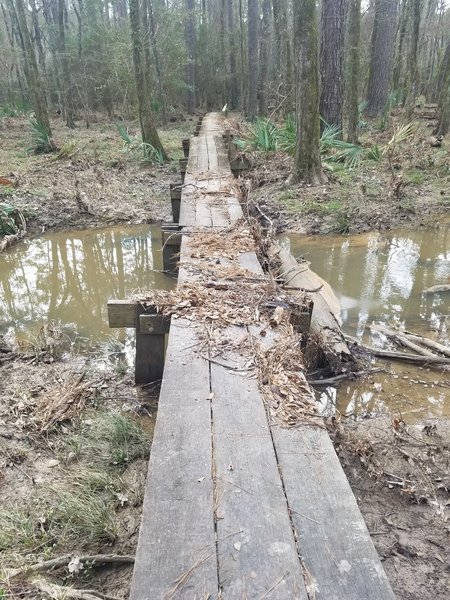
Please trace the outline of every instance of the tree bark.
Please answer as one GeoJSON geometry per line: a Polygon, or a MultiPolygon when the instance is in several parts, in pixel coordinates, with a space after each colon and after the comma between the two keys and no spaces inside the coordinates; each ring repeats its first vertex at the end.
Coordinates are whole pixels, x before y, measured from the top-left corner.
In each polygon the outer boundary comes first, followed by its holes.
{"type": "Polygon", "coordinates": [[[233,110],[238,106],[239,100],[237,75],[236,58],[235,26],[234,21],[233,0],[227,0],[227,15],[228,27],[229,49],[229,66],[230,70],[229,89],[229,93],[228,93],[230,108],[233,110]]]}
{"type": "Polygon", "coordinates": [[[358,143],[359,117],[359,103],[360,59],[360,34],[361,12],[361,0],[349,0],[348,31],[348,48],[347,75],[346,98],[347,132],[347,141],[354,144],[358,143]]]}
{"type": "Polygon", "coordinates": [[[256,116],[257,112],[258,78],[258,25],[259,19],[258,0],[248,0],[248,87],[247,110],[247,115],[250,120],[254,120],[256,116]]]}
{"type": "Polygon", "coordinates": [[[263,0],[261,28],[260,57],[259,63],[260,67],[259,74],[259,114],[263,116],[267,114],[268,96],[268,86],[269,64],[270,29],[271,5],[271,0],[263,0]]]}
{"type": "Polygon", "coordinates": [[[45,133],[49,141],[49,149],[51,149],[50,139],[52,134],[49,120],[47,104],[37,64],[36,57],[32,43],[26,19],[24,0],[15,0],[16,13],[18,21],[20,37],[24,56],[24,70],[31,101],[37,122],[45,133]]]}
{"type": "Polygon", "coordinates": [[[68,56],[66,52],[65,33],[65,7],[64,0],[58,0],[58,50],[61,67],[61,73],[63,88],[62,92],[65,116],[66,124],[71,129],[75,128],[75,125],[73,115],[73,110],[70,69],[68,56]]]}
{"type": "Polygon", "coordinates": [[[417,65],[420,25],[421,12],[422,4],[422,0],[411,0],[412,4],[411,25],[411,35],[408,59],[408,80],[406,105],[407,111],[406,120],[412,121],[419,80],[418,82],[419,77],[417,65]]]}
{"type": "Polygon", "coordinates": [[[436,135],[446,135],[449,130],[450,122],[450,46],[450,42],[448,42],[443,58],[441,62],[437,79],[438,109],[439,119],[438,124],[433,133],[436,135]]]}
{"type": "Polygon", "coordinates": [[[187,82],[187,111],[190,113],[194,113],[196,106],[196,89],[195,48],[196,44],[195,35],[195,13],[194,15],[195,4],[194,0],[186,0],[185,5],[186,14],[185,23],[185,37],[187,53],[186,78],[187,82]]]}
{"type": "Polygon", "coordinates": [[[343,74],[342,72],[344,49],[345,0],[322,0],[322,21],[320,63],[321,81],[320,114],[326,123],[336,125],[342,131],[343,74]]]}
{"type": "Polygon", "coordinates": [[[147,84],[143,60],[143,49],[141,31],[140,5],[139,0],[129,0],[129,8],[134,69],[138,103],[138,107],[142,137],[143,144],[149,144],[163,155],[164,159],[168,159],[155,127],[154,124],[151,106],[151,99],[147,84]]]}
{"type": "Polygon", "coordinates": [[[294,23],[295,78],[296,106],[297,138],[293,171],[288,180],[289,184],[300,181],[313,185],[324,184],[328,180],[322,170],[320,155],[320,127],[318,77],[318,38],[315,0],[299,0],[294,3],[293,11],[294,23]]]}
{"type": "Polygon", "coordinates": [[[398,4],[398,0],[375,0],[375,13],[371,44],[371,59],[369,73],[367,114],[374,117],[379,115],[384,111],[389,97],[392,65],[393,61],[395,36],[397,22],[398,4]]]}

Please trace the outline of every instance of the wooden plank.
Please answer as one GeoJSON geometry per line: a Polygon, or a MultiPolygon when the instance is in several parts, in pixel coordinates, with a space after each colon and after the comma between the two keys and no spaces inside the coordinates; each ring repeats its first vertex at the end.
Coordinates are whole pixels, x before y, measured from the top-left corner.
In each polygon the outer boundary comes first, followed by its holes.
{"type": "Polygon", "coordinates": [[[209,371],[208,363],[192,351],[192,345],[198,341],[194,329],[186,322],[177,320],[172,323],[167,352],[167,357],[149,466],[140,532],[130,596],[130,600],[169,600],[218,599],[218,588],[213,506],[211,411],[209,371]],[[183,579],[173,596],[170,594],[183,579]]]}
{"type": "Polygon", "coordinates": [[[162,315],[158,314],[139,314],[139,333],[144,334],[150,335],[152,334],[157,335],[155,334],[163,335],[169,333],[170,329],[170,317],[166,317],[162,315]]]}
{"type": "Polygon", "coordinates": [[[137,303],[129,300],[124,300],[112,299],[107,302],[108,319],[110,328],[114,328],[135,327],[137,318],[137,310],[136,312],[137,303]]]}
{"type": "Polygon", "coordinates": [[[308,585],[316,586],[315,599],[320,600],[394,600],[394,596],[351,489],[326,431],[306,426],[293,429],[272,427],[274,442],[290,510],[298,536],[300,553],[303,559],[308,585]]]}
{"type": "MultiPolygon", "coordinates": [[[[224,598],[270,598],[274,600],[307,599],[299,558],[280,477],[264,405],[256,380],[238,376],[231,370],[211,362],[211,388],[213,395],[213,416],[214,420],[213,437],[216,483],[215,498],[219,563],[219,582],[224,598]]],[[[227,361],[232,369],[244,368],[245,358],[237,354],[231,354],[227,361]]],[[[223,336],[238,340],[247,329],[234,327],[227,329],[223,336]]],[[[221,357],[216,361],[225,362],[225,358],[221,357]]]]}

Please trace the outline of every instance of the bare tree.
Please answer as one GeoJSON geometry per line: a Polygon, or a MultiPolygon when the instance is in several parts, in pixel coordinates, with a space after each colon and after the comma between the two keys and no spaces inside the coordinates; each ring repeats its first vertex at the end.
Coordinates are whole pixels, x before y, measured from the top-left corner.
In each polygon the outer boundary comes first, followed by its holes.
{"type": "Polygon", "coordinates": [[[320,59],[321,87],[320,106],[320,114],[326,123],[336,125],[342,131],[343,76],[344,36],[345,4],[345,0],[322,0],[322,27],[320,59]]]}
{"type": "Polygon", "coordinates": [[[258,82],[258,27],[259,19],[258,0],[248,0],[248,86],[247,111],[248,118],[253,119],[256,117],[257,109],[258,82]]]}
{"type": "Polygon", "coordinates": [[[367,114],[371,116],[377,116],[383,112],[387,103],[389,97],[392,67],[394,52],[395,34],[397,25],[398,7],[398,0],[375,0],[375,12],[371,43],[371,56],[367,99],[368,103],[367,108],[367,114]]]}
{"type": "Polygon", "coordinates": [[[294,30],[295,80],[297,137],[293,171],[288,179],[288,183],[303,181],[312,185],[326,184],[327,179],[322,169],[320,154],[320,127],[318,77],[318,42],[316,8],[315,0],[297,0],[293,6],[294,30]]]}
{"type": "Polygon", "coordinates": [[[450,127],[450,40],[447,44],[446,49],[439,68],[437,87],[438,99],[438,103],[439,121],[434,133],[438,135],[446,135],[450,127]]]}
{"type": "Polygon", "coordinates": [[[185,19],[185,37],[187,52],[186,79],[187,79],[187,109],[189,113],[193,113],[196,107],[196,81],[195,58],[195,12],[194,14],[195,4],[194,0],[186,0],[185,5],[186,14],[185,19]]]}
{"type": "Polygon", "coordinates": [[[348,55],[347,66],[346,106],[347,141],[351,143],[358,143],[359,110],[359,92],[360,70],[360,35],[361,13],[361,0],[349,0],[348,26],[347,49],[348,55]]]}
{"type": "Polygon", "coordinates": [[[15,0],[15,5],[22,49],[24,54],[24,70],[31,102],[38,125],[49,141],[49,149],[51,149],[51,130],[46,99],[38,67],[35,53],[27,23],[24,2],[24,0],[15,0]]]}
{"type": "Polygon", "coordinates": [[[143,144],[148,144],[160,152],[165,160],[167,157],[155,127],[153,117],[151,105],[151,96],[148,88],[147,77],[144,68],[142,34],[140,8],[140,4],[139,0],[129,0],[129,8],[134,69],[138,103],[138,107],[142,137],[143,144]]]}

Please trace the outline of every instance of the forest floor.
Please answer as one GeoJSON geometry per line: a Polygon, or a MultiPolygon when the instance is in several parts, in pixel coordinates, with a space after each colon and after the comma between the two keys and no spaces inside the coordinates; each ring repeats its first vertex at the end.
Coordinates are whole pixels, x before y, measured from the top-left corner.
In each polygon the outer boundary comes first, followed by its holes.
{"type": "MultiPolygon", "coordinates": [[[[68,356],[58,330],[44,323],[41,338],[22,348],[8,348],[0,342],[0,484],[3,492],[0,510],[0,550],[3,570],[0,574],[0,598],[48,597],[43,590],[48,583],[94,589],[118,598],[126,598],[133,565],[96,568],[92,563],[82,565],[77,557],[95,554],[133,554],[136,546],[148,454],[157,403],[156,397],[133,386],[132,375],[89,356],[68,356]],[[15,574],[8,570],[71,553],[71,564],[50,574],[15,574]]],[[[448,520],[450,480],[450,426],[441,420],[432,430],[409,426],[386,418],[353,423],[333,421],[329,426],[337,450],[398,599],[403,600],[432,600],[450,594],[450,529],[448,520]]],[[[116,127],[104,120],[69,132],[58,119],[51,124],[62,152],[58,155],[32,155],[25,150],[33,143],[27,119],[20,117],[0,121],[0,176],[12,182],[0,187],[0,202],[11,203],[26,215],[28,235],[58,229],[95,227],[122,222],[154,222],[170,219],[169,182],[179,179],[177,159],[182,157],[180,141],[194,130],[194,121],[179,121],[162,132],[163,141],[174,161],[166,165],[143,164],[137,142],[126,149],[116,127]]],[[[328,171],[331,184],[318,188],[284,186],[293,159],[283,154],[250,152],[253,168],[242,180],[263,214],[277,223],[279,229],[310,233],[355,232],[404,226],[432,226],[450,207],[450,147],[431,148],[429,121],[422,120],[413,139],[405,142],[390,163],[364,161],[358,169],[328,171]]],[[[362,136],[363,145],[385,144],[393,128],[383,132],[371,127],[362,136]]],[[[129,132],[137,136],[136,123],[129,132]]]]}

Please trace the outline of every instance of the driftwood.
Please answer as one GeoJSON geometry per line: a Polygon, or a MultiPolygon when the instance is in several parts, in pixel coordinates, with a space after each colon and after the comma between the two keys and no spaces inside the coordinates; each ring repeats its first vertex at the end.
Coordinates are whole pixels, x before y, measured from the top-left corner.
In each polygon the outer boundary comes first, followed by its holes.
{"type": "MultiPolygon", "coordinates": [[[[26,565],[20,568],[7,570],[8,578],[12,578],[21,575],[25,575],[29,573],[48,571],[68,566],[75,557],[72,555],[66,555],[60,557],[40,562],[30,565],[26,565]]],[[[124,555],[84,555],[77,557],[79,565],[87,563],[91,565],[120,564],[133,564],[135,560],[134,556],[124,555]]]]}
{"type": "Polygon", "coordinates": [[[320,347],[328,362],[333,374],[351,371],[358,371],[355,358],[348,346],[341,328],[340,305],[330,285],[311,270],[307,264],[299,264],[291,254],[277,244],[273,244],[268,252],[272,259],[278,259],[281,264],[279,272],[287,287],[307,292],[314,304],[310,326],[310,333],[318,338],[320,347]]]}
{"type": "Polygon", "coordinates": [[[426,356],[415,354],[411,354],[400,352],[384,350],[370,346],[361,342],[350,336],[346,335],[347,340],[369,352],[374,356],[382,358],[405,361],[406,362],[419,364],[423,366],[443,366],[450,365],[450,358],[436,356],[426,356]]]}
{"type": "Polygon", "coordinates": [[[380,333],[384,335],[396,343],[409,349],[413,351],[422,356],[431,357],[435,356],[435,354],[429,350],[422,347],[410,339],[401,332],[392,329],[384,325],[376,324],[377,325],[372,325],[371,329],[380,333]]]}
{"type": "Polygon", "coordinates": [[[450,292],[450,284],[444,284],[440,285],[436,285],[431,287],[424,290],[423,291],[424,294],[432,294],[437,293],[450,292]]]}
{"type": "Polygon", "coordinates": [[[406,335],[408,339],[412,340],[414,342],[419,343],[423,345],[428,347],[433,350],[450,358],[450,348],[440,343],[425,337],[405,331],[403,335],[406,335]]]}

